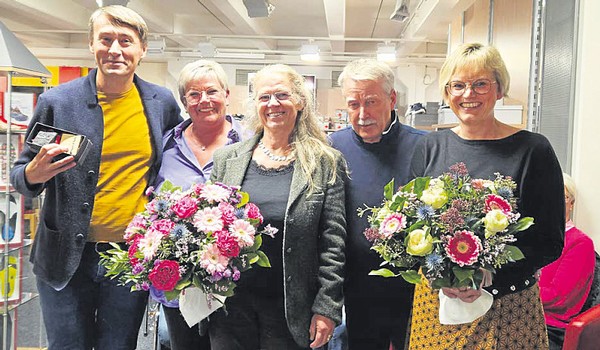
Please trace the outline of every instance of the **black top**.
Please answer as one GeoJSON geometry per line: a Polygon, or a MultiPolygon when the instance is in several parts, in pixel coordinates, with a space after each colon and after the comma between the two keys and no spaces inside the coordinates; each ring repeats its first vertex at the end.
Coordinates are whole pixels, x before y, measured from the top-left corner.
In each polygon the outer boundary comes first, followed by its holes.
{"type": "Polygon", "coordinates": [[[334,133],[330,137],[332,146],[342,152],[348,164],[351,179],[346,184],[346,211],[347,223],[345,295],[352,297],[363,297],[367,298],[378,297],[409,298],[414,288],[401,278],[385,278],[378,276],[370,276],[369,272],[380,268],[382,260],[376,252],[370,249],[372,244],[364,237],[363,232],[369,226],[366,215],[361,218],[357,215],[357,208],[380,206],[384,198],[384,186],[393,178],[397,186],[407,183],[410,179],[410,163],[415,146],[422,137],[425,132],[401,124],[393,114],[391,119],[395,122],[378,143],[366,143],[356,134],[352,128],[347,128],[334,133]]]}
{"type": "Polygon", "coordinates": [[[283,245],[283,234],[285,215],[293,172],[293,162],[280,168],[274,169],[266,168],[253,161],[251,161],[242,184],[241,189],[249,194],[250,201],[258,206],[264,219],[259,231],[269,224],[279,230],[272,239],[269,235],[263,235],[261,249],[270,260],[271,268],[265,268],[255,265],[250,270],[243,273],[238,284],[238,290],[244,290],[265,296],[276,296],[283,297],[283,259],[282,255],[283,245]]]}
{"type": "Polygon", "coordinates": [[[519,247],[525,256],[525,259],[503,266],[494,277],[493,284],[489,289],[496,296],[520,290],[533,284],[532,277],[538,269],[557,259],[562,252],[565,224],[564,192],[561,167],[549,142],[543,135],[521,131],[500,140],[464,140],[451,130],[428,134],[415,150],[411,166],[413,176],[437,176],[447,171],[451,165],[460,162],[465,164],[472,178],[493,179],[496,172],[506,176],[511,176],[517,185],[514,195],[518,197],[517,208],[522,217],[527,216],[533,217],[535,224],[527,230],[516,234],[517,241],[515,245],[519,247]]]}

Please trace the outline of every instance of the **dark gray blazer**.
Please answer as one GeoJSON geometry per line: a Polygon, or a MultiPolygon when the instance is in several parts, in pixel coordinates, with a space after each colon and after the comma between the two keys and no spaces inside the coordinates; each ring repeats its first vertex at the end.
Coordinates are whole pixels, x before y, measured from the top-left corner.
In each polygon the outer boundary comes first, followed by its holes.
{"type": "MultiPolygon", "coordinates": [[[[332,176],[332,170],[323,166],[315,171],[313,175],[317,190],[309,196],[307,181],[297,159],[295,166],[286,210],[283,234],[283,253],[284,297],[288,327],[296,342],[303,347],[309,347],[309,326],[313,314],[319,314],[327,317],[339,324],[341,320],[343,274],[345,262],[345,241],[346,235],[344,179],[346,178],[344,161],[341,155],[336,151],[338,155],[338,169],[337,180],[333,186],[327,185],[332,176]]],[[[214,166],[210,180],[238,186],[242,184],[255,147],[261,135],[257,135],[248,140],[217,150],[214,155],[214,166]]]]}
{"type": "MultiPolygon", "coordinates": [[[[45,199],[30,259],[33,264],[33,272],[55,289],[59,290],[65,287],[77,269],[87,238],[97,184],[103,140],[103,113],[96,96],[96,70],[91,70],[89,75],[51,89],[40,96],[27,134],[28,136],[34,124],[39,122],[87,136],[94,145],[85,159],[74,168],[59,174],[44,184],[30,185],[25,181],[25,166],[37,155],[26,146],[11,171],[11,182],[17,191],[28,197],[36,197],[46,188],[45,199]]],[[[179,108],[171,92],[164,88],[144,81],[136,76],[134,82],[139,92],[152,137],[151,141],[154,157],[150,170],[149,184],[152,183],[158,171],[162,157],[162,135],[181,120],[179,108]]]]}

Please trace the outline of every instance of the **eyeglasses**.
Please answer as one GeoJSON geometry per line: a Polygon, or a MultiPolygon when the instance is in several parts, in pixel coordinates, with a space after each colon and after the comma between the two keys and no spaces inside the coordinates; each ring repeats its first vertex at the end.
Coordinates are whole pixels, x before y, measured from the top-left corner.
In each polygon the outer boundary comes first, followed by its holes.
{"type": "Polygon", "coordinates": [[[465,93],[466,89],[470,87],[473,92],[480,95],[487,94],[491,90],[491,86],[497,83],[496,81],[492,81],[488,79],[479,79],[470,83],[466,82],[458,81],[452,81],[446,84],[446,88],[449,94],[456,96],[461,96],[465,93]]]}
{"type": "Polygon", "coordinates": [[[286,92],[275,92],[277,93],[269,94],[262,94],[258,96],[258,101],[261,103],[268,103],[270,102],[272,98],[274,98],[279,102],[288,100],[291,98],[291,94],[286,92]]]}
{"type": "Polygon", "coordinates": [[[185,96],[185,98],[188,104],[193,105],[199,104],[202,99],[203,94],[206,94],[207,98],[211,100],[213,100],[219,97],[220,95],[221,90],[215,89],[210,89],[206,91],[195,91],[193,90],[188,92],[185,96]]]}

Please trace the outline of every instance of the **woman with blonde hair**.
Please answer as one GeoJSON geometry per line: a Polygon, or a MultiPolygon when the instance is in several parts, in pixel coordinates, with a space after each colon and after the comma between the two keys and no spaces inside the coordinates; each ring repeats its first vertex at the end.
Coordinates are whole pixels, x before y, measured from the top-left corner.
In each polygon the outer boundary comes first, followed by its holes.
{"type": "MultiPolygon", "coordinates": [[[[423,142],[416,148],[411,167],[414,176],[439,176],[456,163],[463,162],[473,178],[492,179],[496,173],[511,177],[518,185],[514,193],[505,193],[517,197],[518,210],[522,217],[534,217],[535,225],[517,235],[515,245],[524,253],[525,259],[504,265],[497,270],[490,285],[484,287],[493,297],[491,308],[482,316],[469,323],[450,325],[440,323],[438,291],[433,291],[429,286],[417,285],[415,291],[410,341],[410,349],[542,349],[549,348],[538,284],[535,277],[536,271],[559,257],[563,246],[564,224],[564,207],[562,173],[558,161],[550,144],[544,136],[515,128],[496,119],[494,109],[496,101],[506,96],[509,86],[509,74],[498,50],[493,47],[473,43],[460,45],[447,59],[440,71],[440,88],[445,100],[458,118],[459,124],[454,128],[426,135],[423,142]]],[[[480,288],[442,288],[442,293],[451,298],[457,298],[470,304],[483,294],[480,288]]]]}
{"type": "Polygon", "coordinates": [[[264,236],[262,249],[270,259],[271,268],[254,268],[244,273],[233,296],[225,302],[226,313],[220,310],[211,317],[210,334],[212,349],[278,349],[303,349],[320,347],[329,341],[335,326],[341,322],[342,294],[345,242],[346,237],[344,199],[345,162],[339,153],[329,146],[317,122],[312,95],[305,86],[303,77],[287,65],[272,65],[259,70],[254,79],[248,125],[257,135],[249,140],[215,152],[215,167],[211,176],[212,180],[240,186],[261,209],[265,224],[277,228],[278,232],[272,238],[264,236]]]}

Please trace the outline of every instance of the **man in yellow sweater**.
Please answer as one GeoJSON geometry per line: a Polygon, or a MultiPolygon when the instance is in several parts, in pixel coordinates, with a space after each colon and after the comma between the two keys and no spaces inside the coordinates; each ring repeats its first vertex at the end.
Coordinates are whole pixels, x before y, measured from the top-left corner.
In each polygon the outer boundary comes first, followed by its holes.
{"type": "Polygon", "coordinates": [[[144,194],[146,187],[155,179],[162,156],[162,134],[180,122],[180,111],[171,93],[166,89],[146,82],[135,75],[135,70],[146,53],[148,29],[143,19],[133,11],[123,6],[109,6],[95,10],[90,19],[89,46],[98,66],[86,76],[52,89],[40,96],[31,125],[39,122],[86,136],[93,143],[89,155],[77,163],[72,155],[59,159],[55,157],[69,150],[58,144],[46,144],[37,154],[28,147],[23,151],[11,172],[11,181],[19,192],[32,197],[46,190],[45,202],[31,257],[39,291],[42,310],[50,350],[87,349],[107,350],[136,348],[137,337],[148,296],[147,292],[130,292],[130,286],[118,286],[116,282],[104,277],[104,268],[98,264],[100,252],[109,249],[108,242],[123,242],[123,232],[135,213],[143,210],[147,200],[144,194]]]}

